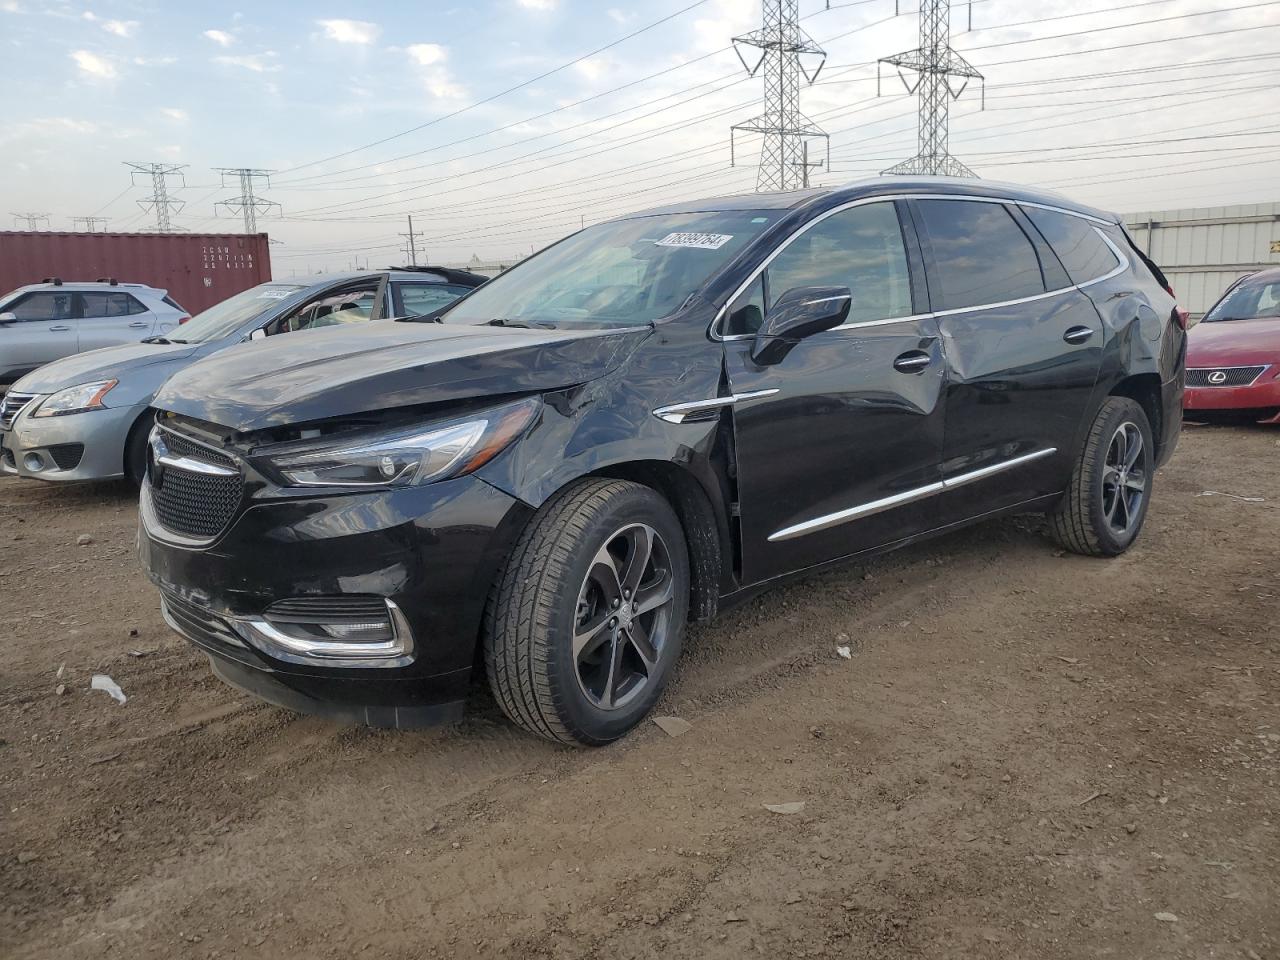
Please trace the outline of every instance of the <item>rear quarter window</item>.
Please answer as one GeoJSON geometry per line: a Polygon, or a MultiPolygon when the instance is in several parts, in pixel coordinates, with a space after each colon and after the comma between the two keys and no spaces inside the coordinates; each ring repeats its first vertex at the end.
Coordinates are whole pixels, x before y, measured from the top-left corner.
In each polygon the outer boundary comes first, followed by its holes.
{"type": "Polygon", "coordinates": [[[1080,284],[1102,277],[1120,265],[1115,255],[1091,224],[1082,218],[1032,207],[1023,207],[1024,211],[1058,257],[1073,283],[1080,284]]]}

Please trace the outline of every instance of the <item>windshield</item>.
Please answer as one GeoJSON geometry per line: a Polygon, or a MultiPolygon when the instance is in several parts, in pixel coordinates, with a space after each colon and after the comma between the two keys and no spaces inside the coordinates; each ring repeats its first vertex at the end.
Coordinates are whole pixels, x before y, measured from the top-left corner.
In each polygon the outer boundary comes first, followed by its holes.
{"type": "Polygon", "coordinates": [[[606,327],[644,324],[671,315],[719,269],[784,212],[759,210],[658,215],[600,224],[573,235],[488,282],[443,314],[441,322],[468,324],[498,323],[514,326],[547,327],[606,327]]]}
{"type": "Polygon", "coordinates": [[[1205,322],[1225,321],[1243,319],[1280,319],[1280,276],[1270,279],[1247,279],[1233,289],[1203,318],[1205,322]]]}
{"type": "Polygon", "coordinates": [[[303,289],[302,285],[293,285],[272,283],[260,285],[237,294],[198,314],[189,321],[177,328],[169,339],[173,342],[203,343],[219,339],[235,332],[243,323],[277,306],[280,301],[303,289]]]}

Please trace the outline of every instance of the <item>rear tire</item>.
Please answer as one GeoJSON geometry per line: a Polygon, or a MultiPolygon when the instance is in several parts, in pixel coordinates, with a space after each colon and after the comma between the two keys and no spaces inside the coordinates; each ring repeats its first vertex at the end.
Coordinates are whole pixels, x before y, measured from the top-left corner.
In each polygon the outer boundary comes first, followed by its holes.
{"type": "Polygon", "coordinates": [[[1111,557],[1121,554],[1131,546],[1142,528],[1149,503],[1155,466],[1154,447],[1150,425],[1141,406],[1130,398],[1112,396],[1105,401],[1096,416],[1074,468],[1070,485],[1059,504],[1049,513],[1050,529],[1056,541],[1067,550],[1087,556],[1111,557]]]}
{"type": "Polygon", "coordinates": [[[688,610],[690,573],[686,542],[680,523],[667,501],[652,489],[626,480],[592,479],[572,484],[543,506],[522,533],[489,598],[484,621],[485,669],[493,692],[507,718],[528,731],[559,743],[596,746],[613,742],[641,722],[661,694],[679,654],[688,610]]]}

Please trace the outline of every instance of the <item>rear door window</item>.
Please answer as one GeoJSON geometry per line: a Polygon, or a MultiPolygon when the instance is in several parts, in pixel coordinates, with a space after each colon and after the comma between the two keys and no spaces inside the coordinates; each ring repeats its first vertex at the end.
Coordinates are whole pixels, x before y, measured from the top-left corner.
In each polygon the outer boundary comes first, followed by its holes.
{"type": "Polygon", "coordinates": [[[1022,207],[1025,213],[1052,248],[1067,271],[1073,283],[1080,284],[1102,277],[1120,265],[1115,255],[1091,224],[1080,217],[1032,207],[1022,207]]]}
{"type": "Polygon", "coordinates": [[[917,203],[932,250],[935,266],[931,285],[935,309],[954,310],[1030,297],[1046,291],[1040,263],[1034,245],[1010,212],[1002,204],[967,200],[922,200],[917,203]]]}
{"type": "Polygon", "coordinates": [[[119,317],[146,312],[146,308],[129,294],[121,292],[86,292],[81,295],[83,306],[83,317],[87,319],[98,318],[119,317]]]}
{"type": "Polygon", "coordinates": [[[852,304],[847,323],[910,316],[912,311],[910,275],[902,232],[894,204],[887,201],[861,205],[829,216],[801,234],[778,254],[766,271],[766,291],[770,308],[788,290],[798,287],[828,285],[848,287],[852,294],[852,304]]]}

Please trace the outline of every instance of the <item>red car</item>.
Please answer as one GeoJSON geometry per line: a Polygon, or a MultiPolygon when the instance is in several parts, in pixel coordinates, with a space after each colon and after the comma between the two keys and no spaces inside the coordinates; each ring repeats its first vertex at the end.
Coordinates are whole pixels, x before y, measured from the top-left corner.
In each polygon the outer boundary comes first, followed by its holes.
{"type": "Polygon", "coordinates": [[[1186,419],[1208,422],[1257,422],[1280,423],[1280,267],[1256,273],[1237,281],[1189,334],[1184,409],[1186,419]]]}

